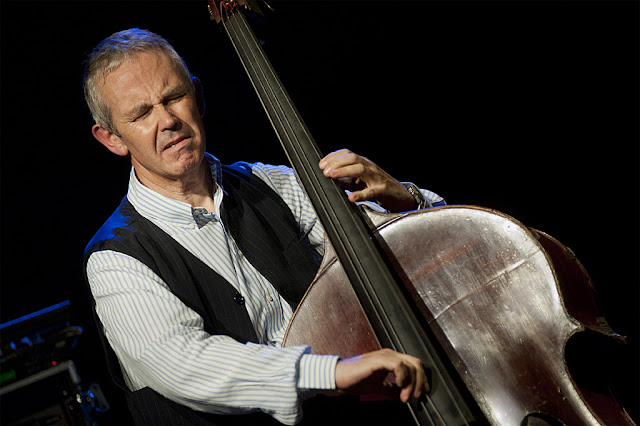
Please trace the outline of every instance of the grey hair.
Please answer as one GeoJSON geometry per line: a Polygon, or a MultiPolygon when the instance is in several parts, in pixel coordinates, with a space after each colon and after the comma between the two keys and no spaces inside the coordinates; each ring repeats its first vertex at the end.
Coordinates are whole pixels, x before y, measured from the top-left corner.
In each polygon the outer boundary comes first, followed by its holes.
{"type": "Polygon", "coordinates": [[[133,28],[115,33],[105,39],[97,45],[89,55],[85,64],[85,71],[83,84],[85,99],[96,124],[100,124],[113,133],[120,136],[112,120],[111,111],[99,89],[99,85],[107,76],[111,72],[125,60],[138,53],[149,52],[165,53],[175,65],[182,78],[190,82],[192,77],[185,63],[172,46],[162,37],[150,31],[137,28],[133,28]]]}

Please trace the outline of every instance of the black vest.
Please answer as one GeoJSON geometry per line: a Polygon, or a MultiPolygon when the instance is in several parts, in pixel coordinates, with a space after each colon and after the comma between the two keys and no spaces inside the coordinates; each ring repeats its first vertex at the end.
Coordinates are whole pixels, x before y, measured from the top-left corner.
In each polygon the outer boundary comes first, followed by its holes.
{"type": "MultiPolygon", "coordinates": [[[[150,268],[165,281],[175,295],[203,318],[204,330],[210,334],[228,335],[241,342],[256,341],[257,337],[241,296],[233,286],[150,221],[141,216],[126,198],[93,238],[85,250],[85,272],[87,258],[95,251],[114,250],[134,257],[150,268]]],[[[268,186],[252,174],[250,166],[244,162],[222,167],[224,194],[221,218],[225,226],[246,258],[263,276],[269,280],[294,310],[316,274],[321,258],[311,246],[306,235],[300,235],[299,227],[286,203],[268,186]]],[[[270,417],[262,414],[235,416],[223,416],[197,412],[167,399],[147,387],[131,393],[123,382],[120,368],[114,353],[104,337],[101,324],[96,317],[111,373],[115,381],[127,394],[127,401],[137,424],[183,425],[188,424],[259,424],[278,423],[270,417]]]]}

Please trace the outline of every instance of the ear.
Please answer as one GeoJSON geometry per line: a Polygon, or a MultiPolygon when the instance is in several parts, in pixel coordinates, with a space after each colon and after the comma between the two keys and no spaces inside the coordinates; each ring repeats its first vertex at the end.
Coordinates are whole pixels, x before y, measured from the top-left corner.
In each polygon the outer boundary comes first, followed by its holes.
{"type": "Polygon", "coordinates": [[[194,86],[195,89],[195,93],[197,104],[201,117],[204,117],[205,109],[205,104],[204,100],[203,89],[201,81],[196,77],[192,77],[192,82],[194,86]]]}
{"type": "Polygon", "coordinates": [[[121,140],[121,139],[112,132],[99,124],[95,124],[92,128],[92,132],[94,137],[108,149],[115,154],[121,156],[125,156],[130,152],[126,146],[121,140]]]}

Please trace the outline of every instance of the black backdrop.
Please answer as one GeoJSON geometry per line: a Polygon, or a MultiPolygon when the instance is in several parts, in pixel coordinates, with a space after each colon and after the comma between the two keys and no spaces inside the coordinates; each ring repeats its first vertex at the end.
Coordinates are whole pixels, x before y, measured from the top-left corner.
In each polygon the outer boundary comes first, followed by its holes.
{"type": "MultiPolygon", "coordinates": [[[[272,1],[276,10],[258,30],[270,58],[325,153],[344,146],[366,155],[399,179],[415,182],[444,196],[450,204],[475,204],[503,211],[530,226],[546,231],[572,248],[591,274],[612,328],[630,337],[631,350],[617,364],[631,409],[637,413],[639,188],[638,161],[638,3],[634,1],[496,1],[352,1],[272,1]]],[[[0,323],[70,298],[78,323],[87,329],[83,351],[95,354],[95,338],[87,322],[87,303],[82,291],[81,257],[84,246],[126,191],[129,166],[93,140],[90,131],[92,122],[84,104],[81,87],[84,57],[99,40],[116,31],[135,26],[156,31],[169,39],[204,83],[207,107],[208,150],[226,163],[239,160],[284,163],[285,159],[247,79],[222,33],[208,19],[205,1],[2,1],[2,70],[1,180],[2,293],[0,323]]],[[[83,374],[100,378],[99,364],[87,363],[83,374]]]]}

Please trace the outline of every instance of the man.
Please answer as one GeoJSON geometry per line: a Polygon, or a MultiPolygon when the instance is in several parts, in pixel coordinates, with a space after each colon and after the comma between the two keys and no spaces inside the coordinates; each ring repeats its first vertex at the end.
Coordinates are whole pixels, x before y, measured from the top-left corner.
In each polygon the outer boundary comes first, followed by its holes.
{"type": "MultiPolygon", "coordinates": [[[[85,95],[96,124],[92,127],[94,137],[115,154],[130,157],[132,169],[127,197],[90,243],[85,253],[86,274],[104,336],[118,359],[111,357],[113,375],[129,391],[128,402],[137,421],[147,423],[252,423],[268,421],[265,413],[282,423],[293,424],[301,420],[301,401],[317,393],[352,392],[380,377],[365,393],[382,387],[385,374],[393,372],[402,402],[419,397],[429,387],[419,359],[385,349],[350,359],[309,354],[310,347],[281,348],[283,336],[296,304],[315,273],[323,251],[323,231],[292,170],[258,163],[223,166],[205,150],[203,85],[191,75],[181,58],[164,39],[148,31],[133,29],[114,34],[99,44],[89,56],[85,76],[85,95]]],[[[355,183],[348,198],[354,202],[373,200],[389,210],[402,211],[444,201],[429,191],[414,194],[367,159],[343,149],[325,157],[318,165],[328,177],[355,183]]]]}

